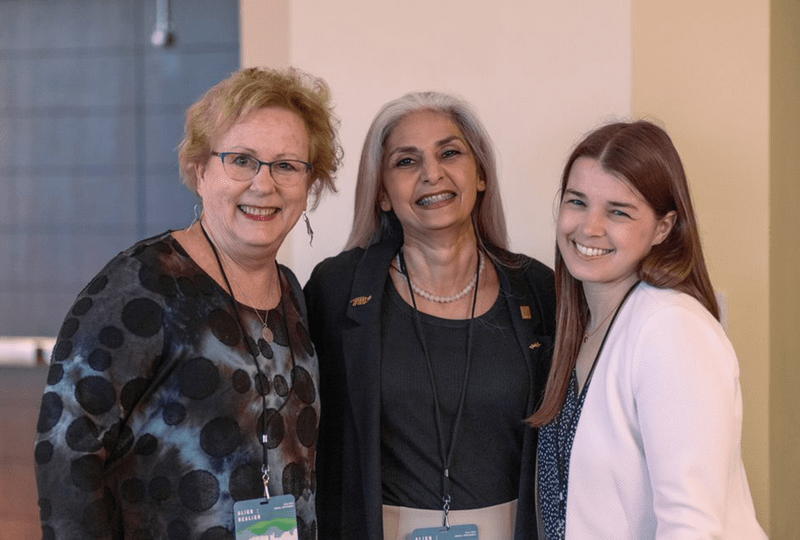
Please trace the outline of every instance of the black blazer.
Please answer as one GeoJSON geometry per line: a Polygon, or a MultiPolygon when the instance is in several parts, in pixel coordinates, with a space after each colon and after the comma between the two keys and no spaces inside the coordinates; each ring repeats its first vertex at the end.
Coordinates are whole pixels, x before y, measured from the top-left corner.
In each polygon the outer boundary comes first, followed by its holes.
{"type": "MultiPolygon", "coordinates": [[[[400,238],[391,238],[372,245],[365,249],[355,248],[323,261],[316,267],[304,289],[309,311],[309,327],[319,360],[321,411],[317,453],[317,479],[316,502],[319,539],[383,539],[380,443],[381,304],[391,262],[403,242],[400,238]]],[[[532,414],[542,397],[550,364],[555,323],[555,298],[553,272],[537,260],[495,248],[490,250],[503,259],[521,261],[520,269],[496,264],[500,282],[501,294],[505,293],[519,347],[525,356],[532,383],[528,403],[528,414],[532,414]]],[[[524,437],[515,538],[528,540],[537,538],[534,483],[537,430],[529,429],[524,437]]]]}

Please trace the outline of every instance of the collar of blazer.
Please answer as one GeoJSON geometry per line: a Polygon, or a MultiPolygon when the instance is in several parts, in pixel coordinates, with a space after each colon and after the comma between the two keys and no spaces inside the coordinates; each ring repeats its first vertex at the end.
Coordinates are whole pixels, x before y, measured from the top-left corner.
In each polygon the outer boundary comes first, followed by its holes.
{"type": "Polygon", "coordinates": [[[360,325],[375,324],[380,322],[380,312],[381,300],[386,283],[389,276],[389,267],[393,258],[402,244],[402,239],[390,239],[368,246],[362,256],[361,260],[356,268],[348,300],[347,313],[348,318],[360,325]]]}

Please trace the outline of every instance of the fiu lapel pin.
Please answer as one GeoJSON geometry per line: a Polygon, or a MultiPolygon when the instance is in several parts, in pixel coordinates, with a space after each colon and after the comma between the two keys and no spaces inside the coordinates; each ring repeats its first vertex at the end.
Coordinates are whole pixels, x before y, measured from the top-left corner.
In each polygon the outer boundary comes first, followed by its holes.
{"type": "Polygon", "coordinates": [[[350,301],[351,305],[354,307],[362,306],[366,304],[371,300],[372,296],[370,295],[368,296],[361,296],[354,298],[350,301]]]}
{"type": "Polygon", "coordinates": [[[532,319],[530,306],[525,305],[521,305],[523,306],[520,306],[521,315],[523,319],[532,319]]]}

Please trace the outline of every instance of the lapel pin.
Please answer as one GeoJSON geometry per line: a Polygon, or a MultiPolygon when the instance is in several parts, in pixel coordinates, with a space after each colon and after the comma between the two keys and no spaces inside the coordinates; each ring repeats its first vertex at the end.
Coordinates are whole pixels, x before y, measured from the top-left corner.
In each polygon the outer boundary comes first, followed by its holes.
{"type": "Polygon", "coordinates": [[[520,307],[521,315],[523,319],[532,319],[530,306],[524,305],[520,307]]]}
{"type": "Polygon", "coordinates": [[[362,306],[366,304],[371,300],[372,296],[370,295],[368,296],[361,296],[354,298],[350,301],[351,305],[354,307],[362,306]]]}
{"type": "Polygon", "coordinates": [[[534,349],[539,348],[541,345],[541,343],[537,341],[538,342],[533,343],[528,347],[533,350],[534,349]]]}

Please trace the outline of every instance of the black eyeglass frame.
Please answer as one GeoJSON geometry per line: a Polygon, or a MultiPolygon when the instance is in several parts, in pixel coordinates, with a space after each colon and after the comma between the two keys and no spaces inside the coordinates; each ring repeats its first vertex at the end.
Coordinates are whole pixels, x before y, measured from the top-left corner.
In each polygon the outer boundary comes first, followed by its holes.
{"type": "Polygon", "coordinates": [[[305,166],[305,172],[306,176],[313,168],[313,164],[305,161],[294,159],[281,159],[270,162],[262,161],[255,157],[249,154],[241,152],[221,152],[211,151],[210,154],[219,157],[227,175],[227,170],[225,162],[225,157],[229,155],[245,156],[253,160],[258,163],[258,166],[251,177],[246,180],[241,180],[231,177],[232,180],[237,181],[250,181],[259,173],[262,166],[267,166],[271,177],[275,182],[281,184],[280,180],[276,179],[272,167],[274,164],[290,162],[288,163],[298,163],[305,166]]]}

